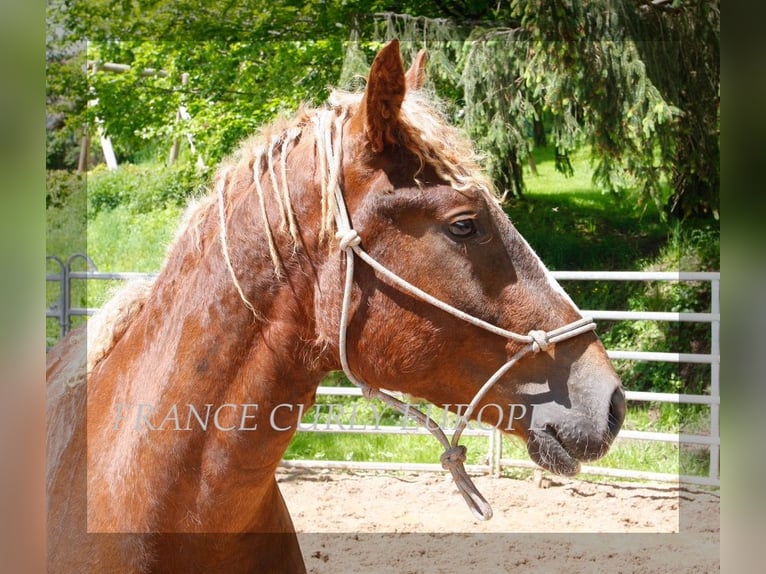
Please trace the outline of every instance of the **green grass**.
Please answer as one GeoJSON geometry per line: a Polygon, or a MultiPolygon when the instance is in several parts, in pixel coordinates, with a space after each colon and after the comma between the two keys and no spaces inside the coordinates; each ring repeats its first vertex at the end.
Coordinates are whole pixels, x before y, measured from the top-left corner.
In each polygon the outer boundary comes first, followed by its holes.
{"type": "MultiPolygon", "coordinates": [[[[304,458],[345,461],[366,461],[424,463],[438,463],[442,450],[439,442],[431,434],[421,436],[372,434],[356,435],[325,431],[321,432],[299,431],[285,454],[285,459],[297,459],[304,458]]],[[[412,416],[407,417],[377,401],[368,401],[363,398],[320,395],[315,406],[304,414],[302,423],[318,430],[326,429],[328,424],[340,424],[347,428],[353,427],[360,428],[392,427],[398,429],[415,429],[419,426],[412,416]]],[[[484,464],[488,450],[487,437],[466,436],[460,442],[468,447],[467,464],[484,464]]],[[[457,416],[425,403],[413,403],[438,424],[444,427],[449,438],[457,424],[457,416]]],[[[334,387],[340,377],[336,374],[323,384],[334,387]]],[[[350,383],[344,382],[341,386],[350,387],[350,383]]],[[[471,422],[471,429],[477,425],[471,422]]]]}
{"type": "Polygon", "coordinates": [[[538,175],[525,171],[526,191],[523,198],[507,200],[505,209],[514,224],[551,270],[636,270],[644,260],[656,256],[668,237],[668,225],[663,222],[654,206],[639,206],[620,194],[598,191],[591,181],[592,170],[588,157],[588,151],[585,147],[571,156],[574,176],[568,177],[555,170],[552,148],[535,150],[538,175]]]}
{"type": "MultiPolygon", "coordinates": [[[[86,235],[88,222],[86,217],[87,201],[87,195],[84,178],[74,176],[67,178],[65,185],[67,189],[65,199],[54,202],[46,208],[46,251],[47,255],[57,256],[65,262],[70,255],[80,252],[85,252],[87,248],[86,235]]],[[[55,185],[55,181],[50,181],[63,178],[59,175],[49,177],[48,185],[55,185]]]]}
{"type": "Polygon", "coordinates": [[[101,271],[157,272],[163,263],[167,247],[173,238],[181,216],[183,208],[175,206],[167,206],[149,213],[134,213],[121,205],[112,210],[100,213],[89,223],[87,233],[89,254],[101,271]]]}
{"type": "MultiPolygon", "coordinates": [[[[358,435],[329,432],[312,432],[305,430],[297,433],[285,455],[286,460],[304,459],[365,462],[369,461],[438,464],[443,448],[433,436],[369,434],[358,435]]],[[[602,459],[587,464],[594,467],[625,468],[660,473],[705,476],[708,470],[709,456],[707,449],[653,441],[625,439],[616,441],[608,455],[602,459]]],[[[378,402],[372,402],[359,398],[320,396],[317,405],[304,414],[303,424],[318,430],[326,429],[329,423],[339,423],[347,427],[364,427],[389,426],[397,428],[415,428],[415,423],[378,402]]],[[[682,432],[692,434],[707,434],[709,427],[707,408],[698,406],[660,404],[636,404],[629,409],[624,429],[660,432],[682,432]]],[[[489,447],[488,437],[464,436],[460,442],[468,447],[467,464],[486,464],[489,447]]],[[[502,458],[529,460],[525,445],[517,438],[505,436],[503,440],[502,458]]],[[[445,432],[450,439],[455,427],[456,417],[451,413],[445,415],[443,410],[420,403],[419,407],[441,425],[446,419],[445,432]]],[[[471,423],[469,428],[477,428],[477,423],[471,423]]]]}
{"type": "MultiPolygon", "coordinates": [[[[148,213],[135,213],[122,206],[97,214],[87,228],[89,254],[98,267],[99,271],[121,272],[126,271],[152,273],[159,271],[164,260],[167,247],[173,238],[184,208],[173,205],[148,213]]],[[[99,308],[122,283],[118,281],[89,281],[87,287],[79,285],[82,294],[88,307],[99,308]]]]}
{"type": "MultiPolygon", "coordinates": [[[[66,258],[73,253],[87,253],[100,271],[121,272],[157,272],[162,264],[167,246],[174,236],[183,208],[173,205],[151,212],[137,214],[124,206],[118,206],[111,210],[98,212],[85,226],[85,221],[75,216],[75,210],[64,210],[65,213],[49,214],[49,219],[58,220],[55,225],[49,227],[48,253],[57,254],[66,264],[66,258]],[[64,239],[66,225],[76,231],[64,239]],[[64,225],[57,223],[63,220],[64,225]]],[[[72,280],[70,303],[74,307],[99,308],[122,283],[121,281],[94,281],[72,280]]],[[[49,318],[46,322],[46,336],[48,345],[54,344],[58,338],[59,328],[55,319],[49,318]]],[[[47,291],[47,304],[51,305],[60,293],[60,284],[51,282],[47,291]]],[[[81,258],[73,262],[73,270],[85,271],[87,266],[81,258]]],[[[72,317],[72,323],[75,327],[85,319],[79,317],[72,317]]],[[[59,271],[54,264],[48,263],[48,272],[54,273],[59,271]]]]}

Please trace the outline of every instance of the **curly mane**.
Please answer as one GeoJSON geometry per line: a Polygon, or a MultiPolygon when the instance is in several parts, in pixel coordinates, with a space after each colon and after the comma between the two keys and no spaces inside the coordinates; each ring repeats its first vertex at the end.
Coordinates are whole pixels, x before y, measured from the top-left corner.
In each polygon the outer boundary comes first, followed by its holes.
{"type": "MultiPolygon", "coordinates": [[[[315,138],[316,159],[321,177],[322,239],[331,238],[334,225],[335,204],[334,189],[339,183],[343,126],[356,113],[363,98],[363,93],[336,90],[331,93],[326,106],[314,109],[302,108],[294,119],[275,123],[263,129],[261,133],[245,141],[239,149],[221,165],[214,177],[214,187],[219,196],[230,201],[235,190],[256,190],[262,213],[266,210],[266,198],[261,179],[267,173],[272,196],[278,206],[280,215],[280,232],[288,231],[294,245],[300,245],[300,239],[289,194],[289,183],[286,167],[287,156],[307,132],[315,138]],[[232,175],[244,171],[251,173],[246,186],[232,175]]],[[[448,123],[435,100],[421,90],[408,90],[403,100],[398,132],[399,142],[423,165],[430,165],[440,177],[458,191],[478,189],[494,197],[494,189],[490,181],[481,171],[479,158],[470,142],[461,131],[448,123]]],[[[265,230],[275,271],[279,274],[281,267],[272,231],[267,224],[265,230]]]]}

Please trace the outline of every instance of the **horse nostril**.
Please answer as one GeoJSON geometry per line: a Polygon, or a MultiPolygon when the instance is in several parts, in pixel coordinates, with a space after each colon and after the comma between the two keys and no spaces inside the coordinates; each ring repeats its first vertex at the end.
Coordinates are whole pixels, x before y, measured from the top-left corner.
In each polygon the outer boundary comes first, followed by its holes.
{"type": "Polygon", "coordinates": [[[608,425],[610,434],[614,438],[620,430],[626,414],[626,406],[625,395],[621,386],[618,386],[613,393],[610,402],[609,421],[608,425]]]}

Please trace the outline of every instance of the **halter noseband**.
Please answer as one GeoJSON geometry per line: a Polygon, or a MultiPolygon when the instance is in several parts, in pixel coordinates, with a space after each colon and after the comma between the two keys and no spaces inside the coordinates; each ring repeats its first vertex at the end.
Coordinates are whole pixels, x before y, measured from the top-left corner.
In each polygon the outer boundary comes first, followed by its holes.
{"type": "Polygon", "coordinates": [[[341,363],[344,373],[351,382],[361,389],[366,399],[377,398],[404,414],[412,415],[437,438],[445,450],[441,457],[442,466],[450,471],[457,487],[473,514],[480,520],[489,520],[492,516],[491,506],[478,490],[465,470],[466,447],[458,444],[459,439],[477,405],[496,382],[522,357],[530,352],[545,351],[550,345],[596,329],[593,318],[583,318],[551,331],[533,330],[526,336],[498,327],[462,311],[434,297],[408,282],[385,267],[362,249],[360,235],[352,228],[340,186],[335,186],[337,235],[340,249],[346,253],[346,266],[339,335],[339,350],[341,363]],[[381,276],[404,291],[456,317],[490,332],[526,345],[495,372],[478,391],[459,420],[451,441],[448,440],[443,430],[427,415],[381,390],[373,388],[355,376],[349,366],[347,354],[347,331],[354,271],[354,254],[370,266],[381,276]]]}

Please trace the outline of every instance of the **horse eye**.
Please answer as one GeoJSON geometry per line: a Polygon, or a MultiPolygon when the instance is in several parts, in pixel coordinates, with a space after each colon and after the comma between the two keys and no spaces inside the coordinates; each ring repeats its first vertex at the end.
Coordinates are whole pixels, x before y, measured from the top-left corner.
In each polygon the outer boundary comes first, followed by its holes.
{"type": "Polygon", "coordinates": [[[466,238],[475,234],[477,230],[474,220],[469,218],[457,220],[449,224],[449,232],[454,236],[460,238],[466,238]]]}

